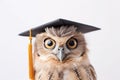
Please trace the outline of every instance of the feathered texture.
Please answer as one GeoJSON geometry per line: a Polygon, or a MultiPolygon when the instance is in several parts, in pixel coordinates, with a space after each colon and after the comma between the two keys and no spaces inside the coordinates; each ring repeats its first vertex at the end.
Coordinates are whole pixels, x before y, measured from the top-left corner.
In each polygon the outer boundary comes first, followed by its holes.
{"type": "Polygon", "coordinates": [[[34,50],[34,62],[35,76],[35,80],[96,80],[96,75],[95,71],[93,67],[90,63],[88,58],[86,44],[83,34],[79,32],[76,32],[77,27],[71,26],[67,28],[63,26],[60,26],[62,27],[55,29],[57,28],[51,27],[53,28],[48,28],[44,29],[47,31],[44,33],[38,34],[36,37],[35,45],[34,50]],[[45,46],[45,40],[47,39],[52,39],[55,43],[55,47],[51,49],[47,49],[45,46]],[[65,56],[62,61],[62,63],[59,59],[57,55],[58,53],[59,47],[62,47],[64,50],[63,54],[65,55],[65,56]],[[68,48],[67,43],[70,41],[68,40],[72,40],[75,39],[77,46],[73,48],[72,49],[68,48]]]}
{"type": "Polygon", "coordinates": [[[68,27],[66,26],[62,26],[59,28],[55,29],[54,27],[50,28],[46,28],[45,31],[49,34],[54,35],[52,36],[63,37],[69,35],[73,35],[73,33],[75,33],[77,28],[73,26],[68,27]]]}

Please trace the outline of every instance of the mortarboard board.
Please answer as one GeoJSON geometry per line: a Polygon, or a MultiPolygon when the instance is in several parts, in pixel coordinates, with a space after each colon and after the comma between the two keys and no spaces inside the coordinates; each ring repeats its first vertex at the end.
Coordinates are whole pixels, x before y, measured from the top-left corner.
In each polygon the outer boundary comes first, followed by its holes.
{"type": "MultiPolygon", "coordinates": [[[[64,19],[59,19],[52,21],[45,24],[39,26],[35,28],[31,29],[32,33],[32,37],[33,37],[37,36],[35,35],[39,33],[45,32],[45,28],[48,27],[52,27],[57,28],[63,26],[68,27],[74,25],[76,28],[77,26],[77,31],[84,33],[92,32],[93,31],[100,30],[100,28],[95,27],[81,23],[76,22],[64,19]]],[[[18,35],[22,36],[29,36],[29,30],[24,32],[23,32],[18,35]]]]}

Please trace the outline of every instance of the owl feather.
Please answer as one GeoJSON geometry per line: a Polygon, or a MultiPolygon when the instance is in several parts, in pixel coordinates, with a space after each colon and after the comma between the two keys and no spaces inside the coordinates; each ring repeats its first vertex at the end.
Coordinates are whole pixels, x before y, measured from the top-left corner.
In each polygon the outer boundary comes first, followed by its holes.
{"type": "Polygon", "coordinates": [[[84,36],[81,32],[77,32],[77,27],[73,26],[61,26],[57,28],[51,27],[53,28],[46,28],[45,30],[46,32],[38,34],[36,36],[34,51],[34,64],[35,76],[35,80],[96,80],[96,75],[95,71],[93,67],[90,63],[88,56],[86,45],[86,42],[84,36]]]}

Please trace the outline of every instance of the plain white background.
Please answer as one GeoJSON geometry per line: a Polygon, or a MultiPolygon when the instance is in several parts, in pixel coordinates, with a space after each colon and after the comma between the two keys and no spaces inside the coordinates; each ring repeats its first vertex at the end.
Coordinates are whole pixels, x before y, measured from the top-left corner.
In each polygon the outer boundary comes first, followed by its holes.
{"type": "Polygon", "coordinates": [[[97,73],[98,80],[120,80],[120,29],[120,8],[119,4],[120,4],[119,0],[0,0],[0,80],[28,80],[28,71],[27,52],[28,38],[24,37],[18,36],[18,34],[33,27],[38,26],[44,23],[54,20],[58,18],[62,18],[71,20],[91,25],[101,28],[103,30],[93,32],[86,34],[85,35],[87,43],[89,50],[89,57],[92,64],[95,68],[97,73]]]}

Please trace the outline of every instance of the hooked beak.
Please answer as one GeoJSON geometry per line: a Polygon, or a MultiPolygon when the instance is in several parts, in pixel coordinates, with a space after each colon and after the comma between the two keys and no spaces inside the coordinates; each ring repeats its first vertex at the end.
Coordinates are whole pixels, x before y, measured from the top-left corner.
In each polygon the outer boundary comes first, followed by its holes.
{"type": "Polygon", "coordinates": [[[60,61],[61,62],[62,62],[65,56],[64,52],[64,48],[62,47],[60,47],[59,49],[58,47],[58,51],[57,56],[60,61]]]}

